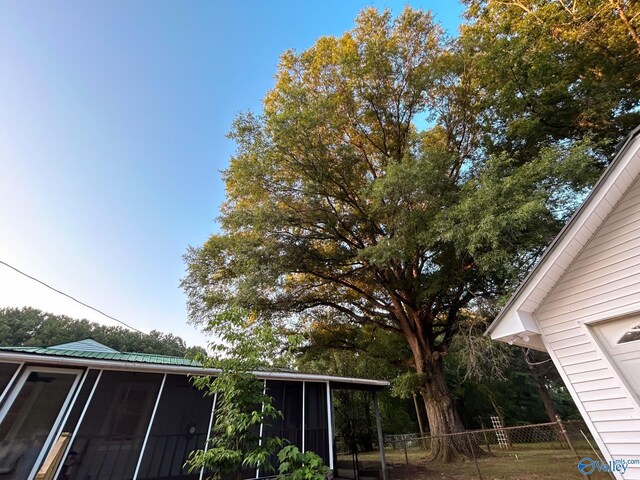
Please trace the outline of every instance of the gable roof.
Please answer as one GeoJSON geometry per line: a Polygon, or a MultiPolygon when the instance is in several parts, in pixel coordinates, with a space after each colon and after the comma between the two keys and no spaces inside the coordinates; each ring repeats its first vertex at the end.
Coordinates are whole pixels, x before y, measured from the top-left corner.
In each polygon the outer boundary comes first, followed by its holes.
{"type": "Polygon", "coordinates": [[[619,145],[612,161],[583,203],[552,242],[490,326],[485,333],[495,339],[544,350],[533,314],[562,277],[572,263],[621,199],[640,173],[640,126],[634,129],[619,145]]]}
{"type": "Polygon", "coordinates": [[[112,348],[100,343],[95,340],[91,338],[81,340],[48,347],[48,348],[52,349],[61,350],[71,350],[92,352],[103,352],[118,353],[118,351],[112,348]]]}

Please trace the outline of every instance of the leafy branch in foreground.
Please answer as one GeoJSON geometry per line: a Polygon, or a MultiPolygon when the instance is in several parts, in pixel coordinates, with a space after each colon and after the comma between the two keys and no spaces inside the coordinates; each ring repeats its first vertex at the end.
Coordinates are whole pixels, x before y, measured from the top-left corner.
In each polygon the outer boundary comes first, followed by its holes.
{"type": "Polygon", "coordinates": [[[329,468],[324,465],[322,460],[318,455],[313,452],[300,452],[298,448],[292,444],[283,448],[278,454],[278,459],[280,463],[278,471],[279,473],[277,480],[324,480],[329,472],[329,468]]]}
{"type": "Polygon", "coordinates": [[[269,460],[286,442],[279,438],[261,438],[259,434],[261,424],[282,416],[272,403],[272,399],[266,394],[264,382],[256,378],[253,372],[264,367],[264,349],[274,344],[275,338],[270,330],[264,326],[253,325],[238,311],[224,313],[229,327],[219,332],[221,342],[212,346],[214,356],[203,359],[204,367],[220,369],[220,373],[215,377],[208,376],[194,377],[193,384],[215,398],[215,420],[207,448],[192,452],[187,463],[190,473],[204,468],[214,480],[219,480],[225,475],[230,475],[235,479],[240,480],[244,469],[256,467],[269,472],[275,471],[269,460]]]}
{"type": "Polygon", "coordinates": [[[219,480],[228,475],[235,480],[241,480],[245,469],[257,468],[262,472],[275,473],[275,468],[270,459],[277,454],[280,463],[279,478],[320,479],[327,470],[319,457],[311,452],[300,453],[296,447],[287,445],[287,441],[277,437],[260,436],[260,426],[278,418],[283,418],[283,414],[273,404],[273,399],[268,395],[265,382],[257,378],[254,372],[287,364],[287,356],[280,351],[281,343],[273,329],[269,325],[255,322],[241,310],[232,310],[219,315],[209,326],[220,337],[220,343],[210,345],[215,355],[202,359],[204,367],[219,369],[220,373],[216,377],[206,376],[193,377],[193,384],[215,398],[215,419],[209,442],[206,449],[194,451],[190,454],[187,464],[190,472],[205,469],[213,480],[219,480]]]}

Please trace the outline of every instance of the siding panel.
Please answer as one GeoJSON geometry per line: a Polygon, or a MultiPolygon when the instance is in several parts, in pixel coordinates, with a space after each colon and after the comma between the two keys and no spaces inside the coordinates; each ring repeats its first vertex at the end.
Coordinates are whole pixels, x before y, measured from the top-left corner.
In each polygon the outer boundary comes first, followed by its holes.
{"type": "Polygon", "coordinates": [[[585,372],[571,375],[569,375],[569,378],[573,384],[577,384],[583,382],[592,382],[597,380],[601,380],[605,379],[614,378],[614,375],[611,369],[607,368],[591,370],[585,372]]]}
{"type": "Polygon", "coordinates": [[[574,386],[575,391],[579,394],[583,392],[592,391],[605,390],[613,388],[619,388],[618,382],[612,378],[608,378],[610,379],[595,380],[591,382],[583,383],[579,383],[574,386]]]}
{"type": "Polygon", "coordinates": [[[556,304],[549,311],[549,316],[546,322],[553,318],[566,313],[584,311],[583,316],[601,311],[601,304],[610,302],[612,295],[619,299],[640,299],[640,276],[635,276],[631,278],[623,278],[610,284],[606,284],[562,299],[552,303],[556,304]]]}
{"type": "Polygon", "coordinates": [[[617,409],[602,410],[591,412],[588,411],[588,414],[592,421],[598,421],[621,420],[633,420],[637,418],[637,414],[634,409],[630,408],[615,408],[617,409]]]}
{"type": "Polygon", "coordinates": [[[565,366],[564,370],[567,375],[569,375],[586,372],[594,370],[598,370],[604,368],[609,368],[609,365],[603,360],[601,359],[596,361],[573,365],[565,366]]]}
{"type": "Polygon", "coordinates": [[[638,437],[636,433],[627,431],[625,432],[606,432],[602,433],[602,437],[605,442],[609,443],[609,442],[613,443],[624,444],[629,443],[634,444],[638,442],[638,437]]]}
{"type": "Polygon", "coordinates": [[[608,432],[635,432],[640,431],[640,419],[636,419],[638,420],[621,421],[595,422],[595,425],[599,432],[603,433],[608,432]]]}
{"type": "Polygon", "coordinates": [[[609,388],[611,389],[606,389],[594,391],[589,390],[581,393],[578,395],[581,401],[585,402],[589,401],[598,400],[625,399],[625,393],[619,388],[609,388]]]}

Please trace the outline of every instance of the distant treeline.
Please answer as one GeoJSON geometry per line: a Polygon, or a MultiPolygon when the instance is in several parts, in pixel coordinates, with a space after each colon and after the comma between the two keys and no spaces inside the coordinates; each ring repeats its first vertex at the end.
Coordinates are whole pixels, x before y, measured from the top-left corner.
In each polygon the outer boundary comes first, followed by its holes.
{"type": "Polygon", "coordinates": [[[91,338],[118,351],[127,352],[135,352],[179,356],[192,356],[199,352],[205,352],[201,347],[189,347],[181,337],[153,330],[148,334],[144,334],[121,327],[104,325],[84,319],[76,319],[63,315],[52,314],[30,307],[22,308],[0,308],[0,346],[49,346],[76,341],[87,338],[91,338]]]}

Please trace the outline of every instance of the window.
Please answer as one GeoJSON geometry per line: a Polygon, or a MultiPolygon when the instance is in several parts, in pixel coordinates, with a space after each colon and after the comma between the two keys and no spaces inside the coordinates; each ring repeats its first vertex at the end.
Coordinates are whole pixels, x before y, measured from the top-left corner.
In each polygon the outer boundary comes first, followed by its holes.
{"type": "Polygon", "coordinates": [[[640,323],[625,332],[623,336],[619,340],[616,344],[622,344],[636,341],[640,340],[640,323]]]}

